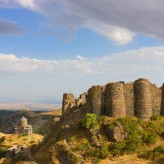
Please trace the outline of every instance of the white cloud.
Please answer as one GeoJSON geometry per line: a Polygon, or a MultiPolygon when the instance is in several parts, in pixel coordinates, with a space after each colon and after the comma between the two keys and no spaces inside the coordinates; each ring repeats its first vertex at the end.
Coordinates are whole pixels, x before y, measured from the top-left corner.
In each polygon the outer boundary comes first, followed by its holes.
{"type": "Polygon", "coordinates": [[[0,73],[25,73],[40,72],[44,71],[54,73],[66,73],[71,74],[75,72],[89,73],[93,72],[92,71],[89,64],[85,59],[80,56],[79,55],[76,59],[70,60],[71,59],[61,60],[45,60],[31,59],[27,57],[17,58],[15,55],[11,54],[6,55],[4,54],[0,54],[0,73]]]}
{"type": "Polygon", "coordinates": [[[94,23],[88,25],[88,27],[92,29],[96,32],[100,34],[106,38],[115,42],[122,45],[132,42],[134,35],[135,34],[126,29],[114,26],[110,26],[110,25],[103,23],[105,24],[97,24],[97,22],[94,23]]]}
{"type": "Polygon", "coordinates": [[[159,87],[164,81],[164,76],[163,78],[164,70],[164,46],[161,47],[143,48],[139,50],[133,50],[107,56],[95,58],[85,58],[79,55],[74,59],[56,60],[42,60],[26,58],[26,57],[19,58],[12,54],[4,55],[6,54],[0,54],[0,77],[1,75],[0,86],[1,94],[0,98],[0,102],[13,100],[14,101],[23,101],[21,102],[29,101],[33,102],[38,101],[48,100],[52,102],[56,101],[61,102],[63,93],[66,92],[73,92],[77,96],[81,93],[86,91],[91,85],[105,84],[109,82],[124,81],[133,81],[140,77],[147,78],[152,82],[158,84],[159,87]]]}
{"type": "Polygon", "coordinates": [[[70,31],[76,30],[84,27],[89,28],[101,35],[120,44],[125,44],[131,42],[133,38],[135,33],[140,33],[149,36],[154,36],[159,38],[164,39],[164,22],[162,21],[164,18],[164,0],[138,0],[134,1],[130,0],[84,0],[45,0],[14,0],[20,5],[25,8],[30,9],[39,13],[47,18],[53,29],[64,28],[70,31]]]}
{"type": "Polygon", "coordinates": [[[35,4],[35,0],[16,0],[22,7],[31,9],[32,10],[37,10],[37,6],[35,4]]]}
{"type": "Polygon", "coordinates": [[[22,58],[18,58],[14,55],[10,54],[8,55],[0,54],[0,73],[28,73],[39,72],[37,73],[47,72],[52,73],[56,75],[63,75],[63,79],[66,74],[79,77],[82,73],[86,79],[89,75],[90,78],[96,76],[105,78],[109,77],[113,80],[128,80],[135,79],[140,77],[144,77],[149,78],[158,83],[164,81],[164,79],[162,76],[164,73],[164,46],[160,46],[162,47],[143,48],[139,50],[133,50],[107,56],[95,58],[84,58],[79,55],[74,59],[56,60],[44,60],[32,59],[24,57],[22,58]]]}

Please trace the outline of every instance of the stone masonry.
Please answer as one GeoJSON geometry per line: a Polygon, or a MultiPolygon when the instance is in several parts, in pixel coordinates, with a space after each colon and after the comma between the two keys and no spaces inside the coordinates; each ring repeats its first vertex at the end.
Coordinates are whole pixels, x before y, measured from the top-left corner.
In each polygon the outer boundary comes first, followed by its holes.
{"type": "Polygon", "coordinates": [[[110,83],[106,85],[105,96],[105,113],[107,116],[114,117],[124,117],[126,113],[125,106],[124,88],[124,84],[120,82],[116,82],[118,83],[110,83]]]}
{"type": "Polygon", "coordinates": [[[70,111],[70,108],[75,107],[75,106],[80,108],[81,105],[85,105],[85,107],[88,113],[93,113],[99,115],[104,115],[112,117],[137,116],[136,117],[143,119],[150,119],[151,116],[155,114],[158,115],[164,115],[164,84],[162,87],[158,88],[155,84],[150,84],[149,80],[140,78],[133,83],[126,83],[122,82],[110,83],[104,86],[92,86],[88,91],[83,94],[77,99],[74,98],[73,94],[69,93],[69,94],[65,93],[63,96],[63,106],[62,108],[63,114],[67,112],[65,111],[70,111]]]}

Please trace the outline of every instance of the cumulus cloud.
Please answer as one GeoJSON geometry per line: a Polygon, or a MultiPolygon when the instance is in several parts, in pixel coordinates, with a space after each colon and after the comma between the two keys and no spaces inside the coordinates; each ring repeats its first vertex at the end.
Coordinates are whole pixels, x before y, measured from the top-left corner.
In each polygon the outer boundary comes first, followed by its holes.
{"type": "Polygon", "coordinates": [[[101,77],[105,79],[109,76],[111,80],[123,80],[127,81],[141,77],[145,77],[157,82],[158,83],[164,81],[163,76],[160,76],[164,74],[164,46],[160,46],[162,47],[143,48],[139,50],[133,50],[107,56],[95,58],[85,58],[79,55],[75,59],[55,60],[44,60],[32,59],[24,57],[22,58],[18,58],[14,55],[10,54],[8,55],[0,54],[0,73],[28,73],[39,72],[37,73],[47,72],[58,75],[65,75],[65,74],[78,77],[83,74],[85,78],[90,77],[90,78],[95,77],[101,77]]]}
{"type": "Polygon", "coordinates": [[[11,54],[6,55],[4,54],[0,54],[0,73],[27,73],[40,72],[44,71],[52,73],[61,73],[72,74],[78,72],[87,73],[91,73],[92,71],[88,62],[83,58],[79,56],[76,59],[72,60],[68,59],[64,60],[45,60],[31,59],[27,57],[17,58],[15,55],[11,54]]]}
{"type": "Polygon", "coordinates": [[[23,33],[24,32],[23,28],[20,27],[14,22],[3,19],[0,19],[0,34],[5,35],[11,35],[15,34],[18,35],[23,33]]]}
{"type": "Polygon", "coordinates": [[[45,0],[15,0],[18,5],[36,12],[48,18],[49,22],[53,25],[53,29],[56,28],[64,28],[70,31],[85,27],[91,29],[101,35],[120,44],[124,44],[128,43],[132,41],[136,33],[140,33],[145,35],[152,36],[164,39],[164,34],[163,30],[164,26],[164,22],[162,21],[164,18],[164,0],[139,0],[135,1],[129,0],[85,0],[45,0]]]}

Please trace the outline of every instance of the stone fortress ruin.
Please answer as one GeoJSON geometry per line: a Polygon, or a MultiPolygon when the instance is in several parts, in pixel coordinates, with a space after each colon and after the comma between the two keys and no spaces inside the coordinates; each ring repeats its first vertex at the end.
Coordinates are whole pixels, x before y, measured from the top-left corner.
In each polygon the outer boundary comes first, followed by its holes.
{"type": "Polygon", "coordinates": [[[19,126],[15,126],[15,134],[20,134],[29,135],[33,133],[33,129],[31,125],[29,124],[28,123],[27,119],[24,117],[23,116],[20,120],[19,126]]]}
{"type": "Polygon", "coordinates": [[[155,84],[150,84],[149,80],[140,78],[141,79],[139,79],[132,83],[126,83],[122,82],[110,83],[104,86],[92,86],[87,92],[83,94],[77,99],[74,98],[73,94],[69,93],[65,93],[63,96],[63,101],[62,112],[63,116],[67,114],[72,108],[77,107],[84,107],[87,112],[89,113],[93,113],[99,115],[104,115],[112,117],[116,117],[133,116],[140,118],[144,120],[151,119],[149,118],[153,115],[164,115],[164,83],[162,87],[158,88],[155,84]]]}

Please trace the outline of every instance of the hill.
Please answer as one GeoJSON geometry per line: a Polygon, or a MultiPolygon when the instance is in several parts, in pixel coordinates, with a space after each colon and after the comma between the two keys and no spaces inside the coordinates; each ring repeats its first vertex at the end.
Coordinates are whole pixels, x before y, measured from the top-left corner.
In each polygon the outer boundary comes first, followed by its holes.
{"type": "Polygon", "coordinates": [[[24,109],[32,111],[48,111],[57,110],[61,108],[61,105],[59,104],[34,104],[18,103],[0,103],[0,110],[19,110],[24,109]]]}
{"type": "Polygon", "coordinates": [[[0,133],[0,163],[7,164],[9,164],[14,163],[14,162],[10,160],[5,158],[6,156],[6,151],[7,149],[12,147],[16,145],[21,146],[23,146],[24,145],[29,147],[35,144],[35,145],[40,143],[43,139],[43,135],[33,134],[29,136],[12,134],[6,134],[0,133]]]}
{"type": "Polygon", "coordinates": [[[44,112],[24,110],[16,111],[12,111],[0,110],[0,132],[8,134],[13,134],[14,132],[14,127],[19,123],[19,119],[23,116],[24,116],[28,119],[29,125],[30,123],[33,127],[34,134],[35,133],[41,134],[43,135],[47,135],[49,132],[51,126],[50,126],[54,119],[54,118],[58,117],[57,118],[61,116],[61,110],[56,110],[49,112],[44,112]]]}
{"type": "Polygon", "coordinates": [[[110,163],[114,162],[117,163],[121,162],[132,163],[151,163],[149,162],[164,163],[164,118],[161,116],[152,116],[151,120],[143,121],[137,118],[133,117],[117,118],[113,118],[105,116],[97,116],[94,114],[87,114],[84,108],[73,108],[71,112],[52,127],[53,131],[43,140],[45,141],[38,146],[32,148],[33,159],[39,164],[50,163],[72,164],[77,163],[110,163]]]}

